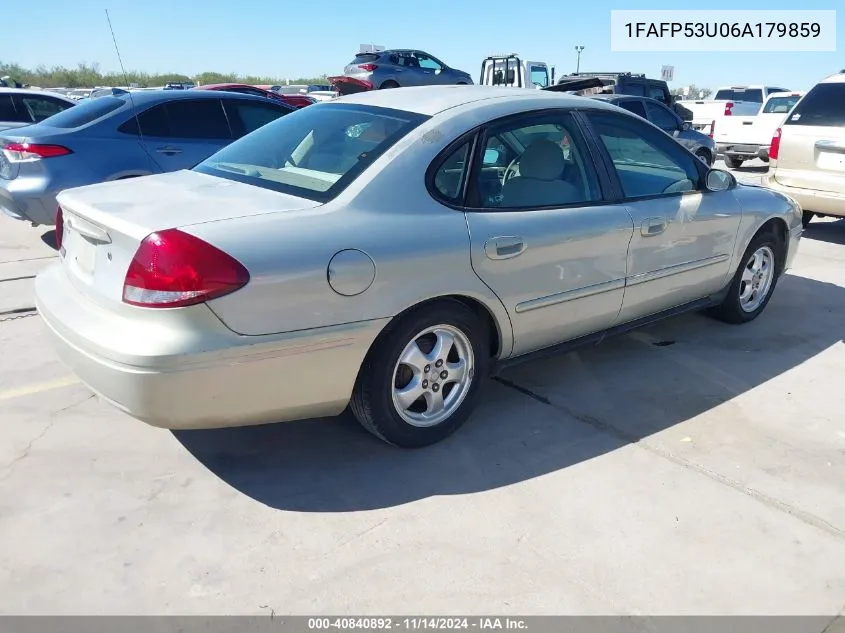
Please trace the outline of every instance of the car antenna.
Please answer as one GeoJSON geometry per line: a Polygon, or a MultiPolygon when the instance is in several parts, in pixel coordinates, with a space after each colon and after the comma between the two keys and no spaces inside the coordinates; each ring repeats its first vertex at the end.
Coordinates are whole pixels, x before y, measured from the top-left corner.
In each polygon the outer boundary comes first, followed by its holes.
{"type": "Polygon", "coordinates": [[[109,14],[108,9],[105,9],[106,17],[118,59],[127,89],[127,93],[133,112],[137,127],[142,149],[150,162],[153,172],[157,171],[157,165],[147,150],[144,140],[139,117],[134,101],[127,74],[124,67],[109,14]]]}

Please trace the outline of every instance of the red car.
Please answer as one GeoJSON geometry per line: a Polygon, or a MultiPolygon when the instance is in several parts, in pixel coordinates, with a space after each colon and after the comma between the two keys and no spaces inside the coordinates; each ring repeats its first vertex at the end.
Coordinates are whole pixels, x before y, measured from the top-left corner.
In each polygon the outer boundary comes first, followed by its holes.
{"type": "Polygon", "coordinates": [[[210,84],[193,88],[199,90],[213,90],[242,93],[265,97],[292,107],[298,109],[317,102],[314,98],[305,95],[289,94],[282,94],[254,86],[242,84],[210,84]]]}

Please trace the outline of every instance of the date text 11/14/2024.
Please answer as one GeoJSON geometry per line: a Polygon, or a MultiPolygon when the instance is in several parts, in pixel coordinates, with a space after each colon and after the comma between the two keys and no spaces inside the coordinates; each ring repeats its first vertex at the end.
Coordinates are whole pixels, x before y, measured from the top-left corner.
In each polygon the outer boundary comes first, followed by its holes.
{"type": "Polygon", "coordinates": [[[448,630],[452,629],[457,630],[527,630],[527,625],[524,619],[505,617],[417,617],[317,617],[308,619],[308,629],[317,631],[322,630],[348,629],[353,630],[448,630]]]}

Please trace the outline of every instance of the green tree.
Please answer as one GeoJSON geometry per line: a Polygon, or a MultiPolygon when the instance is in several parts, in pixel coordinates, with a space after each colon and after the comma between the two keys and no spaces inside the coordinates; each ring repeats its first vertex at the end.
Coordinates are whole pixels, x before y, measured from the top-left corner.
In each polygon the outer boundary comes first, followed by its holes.
{"type": "Polygon", "coordinates": [[[193,81],[200,85],[215,83],[234,83],[278,85],[288,83],[296,84],[327,83],[326,76],[294,79],[264,76],[242,75],[235,72],[223,73],[208,71],[200,73],[193,77],[185,74],[173,72],[155,74],[134,70],[124,72],[101,72],[99,64],[82,62],[77,64],[76,68],[67,68],[60,65],[49,67],[42,65],[32,69],[27,69],[15,63],[0,61],[0,76],[9,76],[23,84],[45,88],[91,88],[99,86],[123,86],[134,84],[145,87],[162,86],[169,82],[193,81]]]}

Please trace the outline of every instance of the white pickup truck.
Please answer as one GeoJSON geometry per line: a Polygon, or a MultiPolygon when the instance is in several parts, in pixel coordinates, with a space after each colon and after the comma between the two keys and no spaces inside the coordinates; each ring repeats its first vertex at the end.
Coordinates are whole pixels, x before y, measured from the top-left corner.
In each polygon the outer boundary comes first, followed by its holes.
{"type": "Polygon", "coordinates": [[[732,117],[723,121],[715,136],[717,154],[723,155],[726,165],[730,168],[738,168],[744,161],[759,158],[765,162],[769,162],[769,147],[774,134],[804,93],[797,91],[773,93],[768,96],[758,114],[750,117],[732,117]]]}
{"type": "Polygon", "coordinates": [[[692,124],[694,128],[707,134],[715,139],[723,121],[730,117],[753,117],[758,113],[763,103],[770,94],[777,92],[788,92],[788,89],[758,85],[728,86],[719,87],[716,91],[714,99],[704,100],[684,100],[682,105],[693,113],[692,124]]]}

